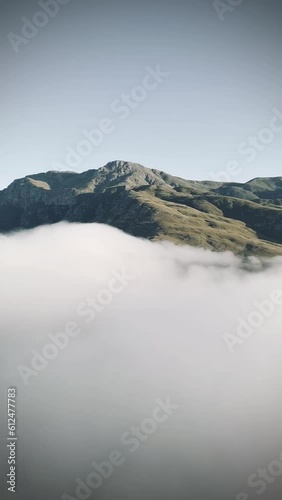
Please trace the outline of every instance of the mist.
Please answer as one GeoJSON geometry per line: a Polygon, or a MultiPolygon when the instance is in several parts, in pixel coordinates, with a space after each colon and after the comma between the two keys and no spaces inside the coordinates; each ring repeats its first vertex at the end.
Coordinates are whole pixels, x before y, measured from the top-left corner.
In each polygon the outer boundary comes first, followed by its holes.
{"type": "MultiPolygon", "coordinates": [[[[7,471],[7,421],[5,400],[8,387],[17,387],[17,491],[14,496],[22,500],[86,499],[121,500],[145,499],[210,500],[251,500],[260,496],[269,500],[281,499],[282,479],[282,376],[281,365],[282,343],[282,259],[262,260],[254,258],[242,260],[228,252],[220,254],[165,242],[152,242],[132,237],[114,228],[97,224],[61,224],[0,236],[1,379],[1,471],[7,471]]],[[[3,498],[10,497],[4,484],[3,498]]]]}

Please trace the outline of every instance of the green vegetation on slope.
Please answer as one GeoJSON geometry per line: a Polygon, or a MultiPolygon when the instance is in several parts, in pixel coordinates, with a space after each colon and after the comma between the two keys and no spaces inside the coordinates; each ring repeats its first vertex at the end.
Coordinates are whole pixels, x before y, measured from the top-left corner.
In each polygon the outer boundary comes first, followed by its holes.
{"type": "Polygon", "coordinates": [[[50,224],[64,220],[72,222],[96,222],[109,224],[136,236],[152,239],[164,239],[178,243],[183,243],[219,251],[229,250],[242,255],[282,255],[282,177],[261,179],[255,179],[244,184],[234,183],[188,181],[156,170],[152,170],[133,163],[118,161],[109,164],[102,168],[81,173],[67,172],[50,172],[28,176],[15,181],[0,193],[0,232],[7,232],[13,230],[29,228],[44,224],[50,224]]]}

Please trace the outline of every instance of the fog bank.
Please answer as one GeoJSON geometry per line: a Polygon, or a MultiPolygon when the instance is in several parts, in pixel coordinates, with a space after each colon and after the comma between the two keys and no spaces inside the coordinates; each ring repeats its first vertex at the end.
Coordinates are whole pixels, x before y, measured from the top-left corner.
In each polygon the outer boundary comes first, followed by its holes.
{"type": "MultiPolygon", "coordinates": [[[[6,395],[8,386],[17,388],[17,498],[21,500],[84,498],[111,500],[159,499],[196,500],[251,500],[262,494],[269,500],[280,499],[282,484],[282,405],[281,401],[282,385],[281,361],[282,347],[282,258],[262,262],[254,258],[244,262],[230,253],[216,254],[204,250],[136,239],[108,226],[93,224],[60,224],[0,237],[1,383],[1,470],[7,471],[6,440],[7,436],[6,395]],[[99,472],[101,462],[110,462],[114,451],[117,465],[99,472]],[[166,406],[169,397],[171,409],[166,406]],[[261,476],[260,468],[267,470],[261,476]]],[[[5,486],[2,498],[10,498],[5,486]]]]}

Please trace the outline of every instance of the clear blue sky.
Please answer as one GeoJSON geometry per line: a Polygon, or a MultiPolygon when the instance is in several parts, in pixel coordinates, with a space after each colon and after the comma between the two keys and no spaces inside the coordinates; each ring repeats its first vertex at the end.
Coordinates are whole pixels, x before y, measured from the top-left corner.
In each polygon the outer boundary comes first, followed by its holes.
{"type": "Polygon", "coordinates": [[[101,119],[106,118],[112,122],[112,132],[106,135],[99,146],[94,146],[73,170],[80,171],[99,167],[114,159],[130,160],[186,178],[197,179],[209,179],[212,172],[223,171],[230,160],[237,160],[240,165],[240,173],[230,180],[241,182],[257,176],[281,176],[282,132],[275,132],[267,145],[260,148],[251,162],[251,154],[239,154],[238,146],[270,125],[274,108],[282,112],[281,92],[282,72],[281,50],[282,32],[282,2],[271,0],[244,0],[235,9],[224,12],[224,20],[220,20],[211,0],[163,0],[138,2],[119,0],[70,0],[53,18],[49,16],[47,25],[39,29],[35,36],[18,45],[17,55],[7,35],[12,32],[20,36],[24,24],[22,16],[30,20],[41,8],[36,1],[11,0],[3,6],[1,18],[3,75],[1,124],[2,138],[0,185],[2,189],[15,178],[29,174],[54,169],[54,161],[66,165],[66,147],[75,148],[84,137],[82,130],[97,128],[101,119]],[[157,68],[170,74],[135,107],[124,120],[110,107],[140,84],[147,72],[146,67],[157,68]]]}

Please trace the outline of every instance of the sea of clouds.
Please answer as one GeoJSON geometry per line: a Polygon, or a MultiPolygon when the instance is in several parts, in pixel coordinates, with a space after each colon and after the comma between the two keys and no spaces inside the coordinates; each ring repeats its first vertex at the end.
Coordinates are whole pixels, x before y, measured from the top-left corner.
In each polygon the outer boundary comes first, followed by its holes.
{"type": "MultiPolygon", "coordinates": [[[[8,387],[17,387],[17,492],[13,497],[23,500],[85,499],[118,500],[185,500],[252,500],[260,497],[269,500],[281,498],[282,482],[282,258],[275,258],[270,261],[251,259],[243,261],[229,253],[214,253],[190,247],[137,239],[105,225],[62,223],[0,237],[0,303],[1,325],[0,350],[1,388],[1,469],[6,482],[7,457],[6,440],[7,435],[6,396],[8,387]]],[[[4,483],[2,498],[11,498],[4,483]]]]}

